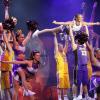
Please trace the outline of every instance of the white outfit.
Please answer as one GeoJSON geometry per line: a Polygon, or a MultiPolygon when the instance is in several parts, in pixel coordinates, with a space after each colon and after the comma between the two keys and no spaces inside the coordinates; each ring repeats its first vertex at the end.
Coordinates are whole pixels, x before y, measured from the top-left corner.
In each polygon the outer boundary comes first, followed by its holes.
{"type": "Polygon", "coordinates": [[[72,29],[75,33],[75,31],[80,31],[82,27],[82,24],[78,25],[76,25],[76,21],[73,21],[74,24],[73,25],[72,29]]]}

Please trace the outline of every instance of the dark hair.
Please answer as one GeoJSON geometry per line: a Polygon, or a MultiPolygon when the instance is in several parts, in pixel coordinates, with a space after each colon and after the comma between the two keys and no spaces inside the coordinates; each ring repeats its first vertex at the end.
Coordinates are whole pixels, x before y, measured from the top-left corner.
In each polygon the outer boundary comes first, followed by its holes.
{"type": "Polygon", "coordinates": [[[36,53],[41,53],[39,51],[35,50],[31,52],[30,56],[30,60],[33,60],[36,53]]]}
{"type": "Polygon", "coordinates": [[[77,14],[74,16],[74,20],[76,20],[77,19],[79,15],[83,15],[81,14],[77,14]]]}
{"type": "Polygon", "coordinates": [[[26,22],[28,30],[30,30],[34,32],[36,31],[38,27],[38,23],[34,20],[30,21],[32,20],[30,20],[26,21],[26,22]]]}
{"type": "Polygon", "coordinates": [[[75,39],[76,40],[78,40],[78,43],[81,45],[88,41],[88,35],[84,32],[80,31],[80,32],[76,34],[75,39]]]}

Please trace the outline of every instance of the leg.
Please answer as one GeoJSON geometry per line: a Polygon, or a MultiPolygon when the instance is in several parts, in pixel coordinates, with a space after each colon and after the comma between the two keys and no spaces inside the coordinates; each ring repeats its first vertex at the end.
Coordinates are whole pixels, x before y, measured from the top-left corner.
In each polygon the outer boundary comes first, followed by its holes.
{"type": "Polygon", "coordinates": [[[78,99],[82,99],[82,94],[80,90],[81,90],[82,79],[83,71],[82,70],[78,70],[77,75],[77,88],[79,92],[79,94],[77,98],[78,99]]]}
{"type": "Polygon", "coordinates": [[[72,90],[73,96],[73,100],[75,99],[76,100],[77,94],[77,69],[74,69],[73,72],[73,81],[72,90]]]}
{"type": "Polygon", "coordinates": [[[83,72],[83,77],[82,81],[83,85],[83,91],[85,94],[85,98],[88,99],[89,98],[88,93],[88,88],[87,88],[89,80],[88,82],[88,74],[87,65],[85,69],[83,72]]]}

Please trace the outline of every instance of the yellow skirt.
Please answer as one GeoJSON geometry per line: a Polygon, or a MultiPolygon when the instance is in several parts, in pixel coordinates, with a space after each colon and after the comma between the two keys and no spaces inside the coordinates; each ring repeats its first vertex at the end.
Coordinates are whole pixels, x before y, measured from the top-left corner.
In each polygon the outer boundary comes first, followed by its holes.
{"type": "Polygon", "coordinates": [[[5,72],[1,72],[1,89],[9,89],[10,87],[10,75],[9,71],[5,72]]]}
{"type": "Polygon", "coordinates": [[[66,89],[70,88],[70,85],[69,74],[65,73],[67,74],[59,74],[57,75],[58,81],[58,88],[61,88],[64,89],[62,88],[66,89]]]}

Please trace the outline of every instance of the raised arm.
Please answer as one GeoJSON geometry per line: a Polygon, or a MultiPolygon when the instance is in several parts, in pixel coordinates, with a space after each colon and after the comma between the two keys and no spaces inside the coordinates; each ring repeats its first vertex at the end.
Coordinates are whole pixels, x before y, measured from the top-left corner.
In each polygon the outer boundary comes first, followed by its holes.
{"type": "Polygon", "coordinates": [[[58,43],[56,35],[56,33],[54,33],[54,43],[55,49],[54,50],[56,54],[58,51],[58,43]]]}
{"type": "Polygon", "coordinates": [[[5,19],[9,19],[9,10],[8,12],[9,8],[9,0],[4,0],[5,12],[5,19]]]}
{"type": "Polygon", "coordinates": [[[16,38],[13,30],[11,33],[13,40],[13,44],[16,45],[16,41],[17,43],[16,38]]]}
{"type": "Polygon", "coordinates": [[[96,48],[99,48],[99,43],[100,35],[96,34],[96,48]]]}
{"type": "Polygon", "coordinates": [[[67,53],[68,49],[68,42],[69,41],[65,40],[65,44],[64,49],[65,55],[67,53]]]}
{"type": "Polygon", "coordinates": [[[94,51],[92,45],[90,45],[87,41],[86,45],[89,51],[91,63],[94,65],[98,65],[99,64],[100,66],[100,64],[97,59],[96,59],[94,55],[94,51]]]}
{"type": "Polygon", "coordinates": [[[95,11],[97,6],[97,2],[95,1],[93,5],[93,7],[91,15],[90,22],[94,22],[95,15],[95,11]]]}
{"type": "Polygon", "coordinates": [[[8,49],[10,53],[12,53],[12,49],[9,43],[7,38],[6,31],[4,31],[3,38],[4,36],[4,40],[8,49]]]}
{"type": "Polygon", "coordinates": [[[8,42],[10,40],[11,36],[11,31],[8,30],[7,33],[8,33],[7,36],[8,42]]]}
{"type": "Polygon", "coordinates": [[[89,31],[87,26],[85,24],[85,30],[87,35],[89,36],[89,31]]]}
{"type": "Polygon", "coordinates": [[[29,31],[29,32],[24,40],[22,44],[24,45],[22,46],[25,46],[29,40],[32,35],[32,31],[29,31]]]}
{"type": "Polygon", "coordinates": [[[69,33],[71,40],[72,47],[73,51],[77,49],[77,44],[76,46],[75,42],[72,29],[70,24],[69,26],[69,33]]]}
{"type": "Polygon", "coordinates": [[[86,15],[86,9],[87,5],[86,2],[82,2],[82,5],[81,6],[83,18],[85,19],[86,15]]]}

